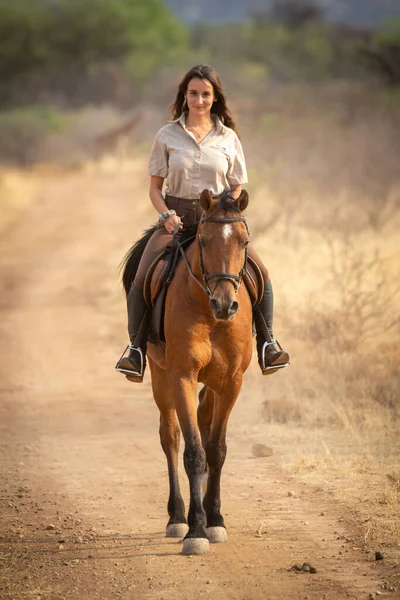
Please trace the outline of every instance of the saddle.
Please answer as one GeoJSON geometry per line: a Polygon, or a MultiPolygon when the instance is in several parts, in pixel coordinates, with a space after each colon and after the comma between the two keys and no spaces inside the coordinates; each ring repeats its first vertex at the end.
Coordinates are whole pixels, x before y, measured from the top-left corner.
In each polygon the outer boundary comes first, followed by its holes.
{"type": "MultiPolygon", "coordinates": [[[[160,341],[165,343],[164,326],[165,303],[168,289],[175,273],[176,267],[181,257],[180,249],[186,250],[195,240],[195,236],[187,239],[181,243],[174,240],[172,247],[169,247],[158,256],[154,260],[149,269],[146,276],[143,293],[145,301],[152,310],[152,331],[149,337],[149,341],[156,343],[160,341]]],[[[243,276],[243,282],[249,295],[250,300],[253,308],[259,304],[264,294],[264,281],[262,273],[260,269],[254,260],[248,256],[247,261],[246,270],[243,276]]]]}

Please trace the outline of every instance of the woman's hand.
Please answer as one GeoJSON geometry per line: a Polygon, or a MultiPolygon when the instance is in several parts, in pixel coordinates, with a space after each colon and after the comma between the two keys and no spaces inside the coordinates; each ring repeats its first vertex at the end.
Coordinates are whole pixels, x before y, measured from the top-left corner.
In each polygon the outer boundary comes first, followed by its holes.
{"type": "Polygon", "coordinates": [[[173,234],[177,226],[179,225],[179,229],[182,229],[183,225],[180,217],[176,215],[170,215],[166,220],[164,224],[165,227],[168,233],[173,234]]]}

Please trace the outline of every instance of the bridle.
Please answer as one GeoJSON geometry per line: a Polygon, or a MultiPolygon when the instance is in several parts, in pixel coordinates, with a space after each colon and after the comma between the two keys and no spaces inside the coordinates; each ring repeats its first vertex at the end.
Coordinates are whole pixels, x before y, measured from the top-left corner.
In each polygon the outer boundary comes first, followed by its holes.
{"type": "MultiPolygon", "coordinates": [[[[234,287],[236,295],[243,280],[243,277],[246,272],[248,251],[247,253],[247,245],[245,248],[245,254],[243,266],[238,275],[224,272],[208,272],[204,264],[201,241],[198,235],[199,258],[201,274],[204,286],[200,283],[193,273],[184,251],[181,246],[180,251],[190,275],[209,297],[212,297],[218,284],[223,281],[229,281],[234,287]],[[214,292],[210,288],[211,283],[215,283],[214,292]]],[[[203,216],[200,220],[200,223],[209,222],[224,224],[229,224],[238,222],[242,222],[245,224],[247,232],[249,233],[248,226],[245,217],[241,216],[228,218],[207,216],[203,216]]]]}

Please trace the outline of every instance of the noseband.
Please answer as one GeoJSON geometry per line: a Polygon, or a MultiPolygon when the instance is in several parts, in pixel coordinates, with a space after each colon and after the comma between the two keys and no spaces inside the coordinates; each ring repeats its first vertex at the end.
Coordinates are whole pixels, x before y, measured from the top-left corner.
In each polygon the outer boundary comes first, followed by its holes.
{"type": "MultiPolygon", "coordinates": [[[[202,246],[200,242],[200,237],[198,237],[199,257],[200,266],[202,278],[204,285],[202,285],[194,275],[187,260],[186,255],[181,247],[180,250],[185,263],[189,271],[189,273],[199,286],[207,293],[209,297],[212,297],[213,293],[210,288],[210,283],[215,282],[214,292],[219,282],[228,281],[234,286],[235,292],[237,294],[245,273],[247,264],[247,246],[245,249],[245,256],[243,266],[238,275],[224,272],[215,272],[209,273],[204,264],[202,250],[202,246]]],[[[200,223],[205,222],[212,222],[222,224],[228,224],[238,222],[242,222],[245,224],[247,232],[249,232],[245,217],[240,216],[236,217],[228,218],[209,217],[205,216],[200,219],[200,223]]]]}

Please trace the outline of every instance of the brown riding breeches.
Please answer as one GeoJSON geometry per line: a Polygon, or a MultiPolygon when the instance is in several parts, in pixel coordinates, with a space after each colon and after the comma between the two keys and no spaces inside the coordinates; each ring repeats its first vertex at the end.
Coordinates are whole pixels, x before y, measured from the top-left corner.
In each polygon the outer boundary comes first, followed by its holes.
{"type": "MultiPolygon", "coordinates": [[[[146,275],[149,268],[152,263],[161,253],[172,240],[172,234],[168,233],[164,226],[159,226],[155,231],[148,242],[141,258],[134,282],[135,287],[139,289],[143,289],[146,275]]],[[[200,220],[203,211],[198,201],[166,196],[165,200],[168,208],[175,210],[177,214],[182,220],[184,229],[196,222],[200,220]]],[[[248,254],[259,266],[264,278],[266,284],[269,280],[269,276],[268,271],[255,250],[251,243],[248,247],[248,254]]]]}

